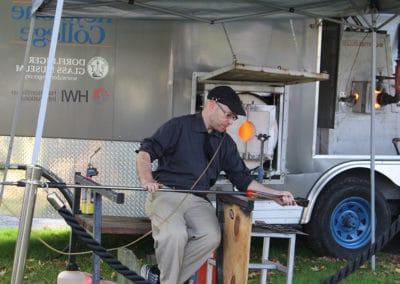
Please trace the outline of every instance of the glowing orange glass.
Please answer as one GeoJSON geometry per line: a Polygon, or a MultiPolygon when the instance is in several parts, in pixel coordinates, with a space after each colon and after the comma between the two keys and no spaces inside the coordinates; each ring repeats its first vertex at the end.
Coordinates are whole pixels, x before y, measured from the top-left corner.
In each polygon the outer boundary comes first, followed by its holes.
{"type": "Polygon", "coordinates": [[[238,131],[239,137],[242,141],[246,142],[252,138],[255,134],[255,127],[253,123],[247,120],[244,122],[243,122],[238,131]]]}
{"type": "MultiPolygon", "coordinates": [[[[374,93],[375,95],[375,100],[377,100],[379,95],[382,93],[382,89],[375,89],[374,93]]],[[[381,107],[381,105],[376,101],[374,104],[374,108],[376,109],[380,109],[381,107]]]]}

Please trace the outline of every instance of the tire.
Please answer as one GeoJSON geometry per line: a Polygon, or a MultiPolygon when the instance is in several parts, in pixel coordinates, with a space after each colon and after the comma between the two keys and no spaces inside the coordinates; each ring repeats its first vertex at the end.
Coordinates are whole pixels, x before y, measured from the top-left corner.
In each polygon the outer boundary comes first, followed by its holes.
{"type": "MultiPolygon", "coordinates": [[[[309,238],[311,246],[316,252],[325,255],[329,255],[340,258],[351,258],[365,249],[369,247],[371,238],[370,188],[369,182],[360,178],[352,177],[348,177],[343,180],[330,185],[321,195],[318,200],[312,214],[311,221],[307,224],[306,229],[309,234],[309,238]]],[[[390,209],[385,199],[377,187],[376,192],[376,239],[391,225],[391,216],[390,209]]]]}

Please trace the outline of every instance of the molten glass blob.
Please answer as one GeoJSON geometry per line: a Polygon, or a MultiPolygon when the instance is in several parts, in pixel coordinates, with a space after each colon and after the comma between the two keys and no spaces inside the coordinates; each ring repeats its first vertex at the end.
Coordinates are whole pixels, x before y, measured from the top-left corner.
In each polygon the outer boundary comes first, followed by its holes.
{"type": "Polygon", "coordinates": [[[353,96],[356,104],[357,103],[359,99],[359,95],[356,91],[355,93],[354,91],[353,96]]]}
{"type": "Polygon", "coordinates": [[[380,101],[381,99],[382,94],[382,90],[381,88],[377,88],[374,93],[375,95],[375,100],[376,100],[374,104],[374,108],[376,109],[380,109],[381,107],[380,101]]]}
{"type": "Polygon", "coordinates": [[[255,134],[255,127],[253,123],[247,120],[244,122],[243,122],[239,129],[238,133],[241,140],[245,142],[246,142],[252,138],[255,134]]]}

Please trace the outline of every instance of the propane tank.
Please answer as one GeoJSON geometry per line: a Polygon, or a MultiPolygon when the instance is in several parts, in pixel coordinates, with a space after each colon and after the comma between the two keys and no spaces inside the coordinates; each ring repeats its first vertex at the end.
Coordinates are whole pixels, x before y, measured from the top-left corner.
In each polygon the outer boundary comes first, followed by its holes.
{"type": "MultiPolygon", "coordinates": [[[[57,280],[57,284],[91,284],[92,282],[92,276],[90,273],[78,271],[63,271],[58,275],[57,280]]],[[[106,280],[100,280],[100,284],[115,284],[117,283],[112,281],[106,280]]]]}

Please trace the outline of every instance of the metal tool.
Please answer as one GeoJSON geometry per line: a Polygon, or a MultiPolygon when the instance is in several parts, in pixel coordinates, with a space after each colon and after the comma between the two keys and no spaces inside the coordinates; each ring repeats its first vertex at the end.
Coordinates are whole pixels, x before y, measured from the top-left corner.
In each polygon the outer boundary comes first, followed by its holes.
{"type": "MultiPolygon", "coordinates": [[[[160,188],[159,191],[162,192],[180,193],[201,194],[229,195],[238,195],[245,196],[250,198],[259,197],[259,198],[272,199],[276,197],[276,195],[266,193],[262,192],[254,191],[250,189],[244,192],[240,191],[233,191],[211,190],[190,190],[170,188],[160,188]]],[[[43,182],[37,187],[48,188],[86,188],[94,190],[126,190],[146,192],[148,191],[142,187],[119,186],[101,185],[87,185],[77,184],[55,183],[51,183],[43,182]]],[[[303,198],[295,197],[296,204],[302,207],[307,207],[309,202],[307,199],[303,198]]],[[[25,180],[21,180],[16,182],[7,182],[7,185],[21,186],[25,186],[25,180]]]]}
{"type": "Polygon", "coordinates": [[[260,183],[262,183],[264,178],[265,173],[263,165],[264,163],[264,147],[265,141],[267,141],[270,137],[269,135],[265,134],[259,134],[256,136],[259,141],[260,139],[261,144],[260,155],[260,163],[258,171],[257,181],[260,183]]]}

